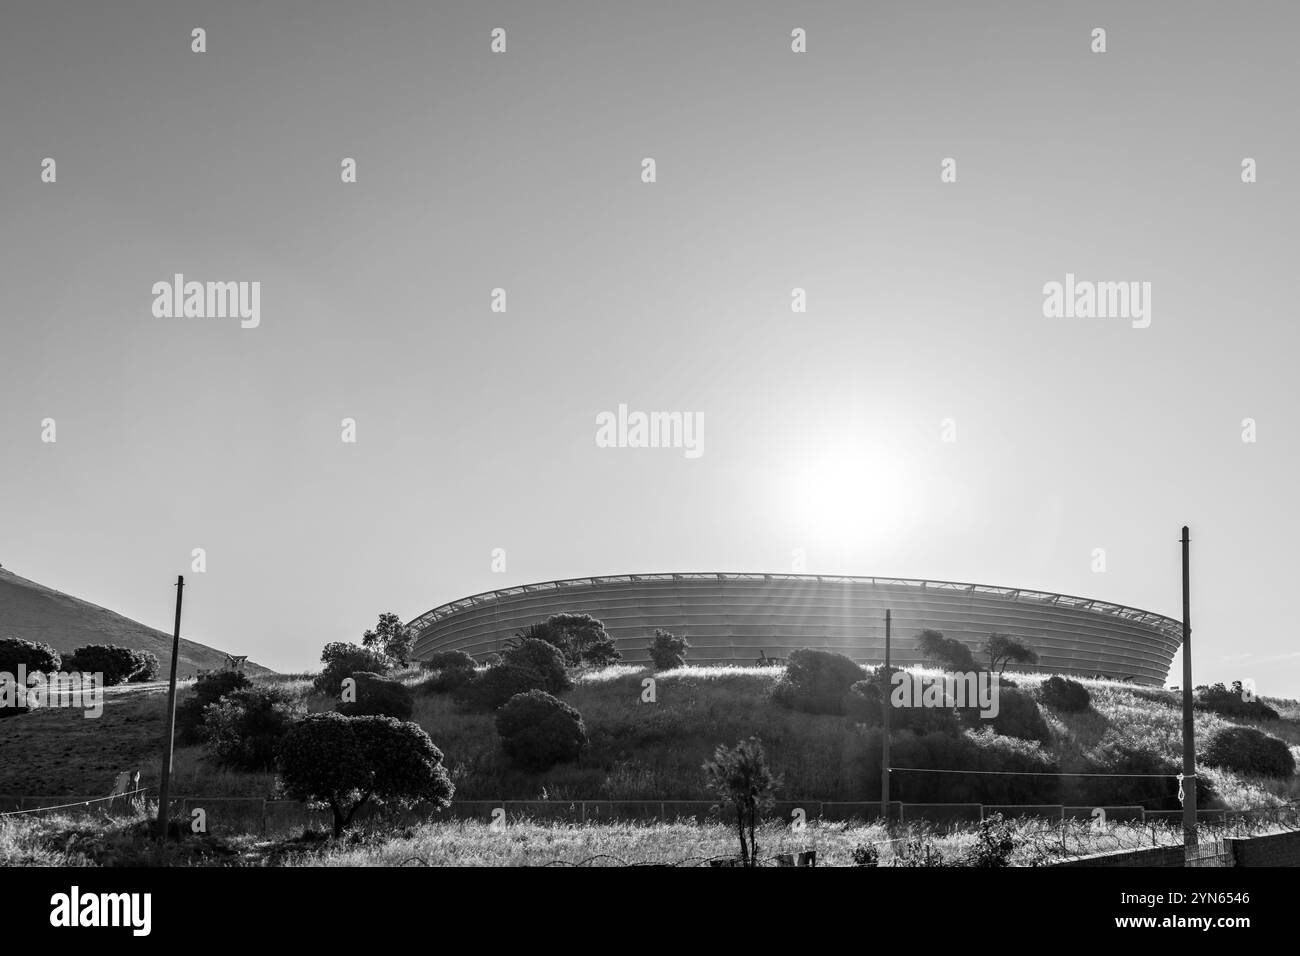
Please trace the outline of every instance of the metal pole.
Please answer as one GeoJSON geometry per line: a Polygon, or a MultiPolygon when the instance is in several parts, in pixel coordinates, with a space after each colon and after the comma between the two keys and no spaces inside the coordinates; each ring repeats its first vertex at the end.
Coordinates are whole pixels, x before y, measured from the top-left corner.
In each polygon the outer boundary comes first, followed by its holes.
{"type": "Polygon", "coordinates": [[[176,596],[174,628],[166,722],[166,732],[163,747],[156,835],[161,840],[166,838],[167,834],[169,791],[173,757],[176,706],[177,672],[179,653],[179,638],[184,581],[183,576],[178,575],[176,596]]]}
{"type": "Polygon", "coordinates": [[[1183,793],[1183,822],[1185,854],[1190,856],[1197,845],[1197,807],[1194,730],[1192,700],[1193,689],[1190,608],[1189,561],[1189,528],[1183,525],[1181,542],[1182,546],[1183,651],[1182,667],[1183,739],[1183,762],[1181,788],[1183,793]]]}
{"type": "Polygon", "coordinates": [[[889,689],[891,685],[890,649],[891,641],[891,611],[887,608],[885,616],[885,667],[884,671],[885,681],[882,696],[883,728],[881,770],[881,812],[882,820],[887,826],[889,819],[890,785],[890,694],[889,689]]]}

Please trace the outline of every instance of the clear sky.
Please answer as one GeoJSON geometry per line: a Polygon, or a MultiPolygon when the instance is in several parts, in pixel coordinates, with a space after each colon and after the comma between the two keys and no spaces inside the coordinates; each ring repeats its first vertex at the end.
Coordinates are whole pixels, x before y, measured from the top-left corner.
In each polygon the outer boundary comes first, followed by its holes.
{"type": "Polygon", "coordinates": [[[1064,591],[1179,615],[1179,527],[1192,526],[1196,681],[1253,677],[1262,693],[1300,695],[1300,654],[1292,632],[1298,564],[1295,231],[1300,185],[1295,4],[395,2],[83,3],[9,1],[0,17],[0,563],[15,572],[168,630],[175,574],[187,574],[185,634],[283,670],[313,667],[323,642],[354,639],[385,609],[407,617],[471,592],[560,577],[669,570],[789,571],[800,547],[810,572],[926,577],[1064,591]],[[242,330],[237,319],[154,317],[151,287],[179,272],[191,280],[261,282],[261,326],[242,330]],[[705,452],[596,447],[596,415],[619,406],[702,414],[705,452]],[[1043,286],[1070,273],[1087,280],[1151,282],[1151,320],[1044,317],[1043,286]],[[492,28],[507,30],[507,53],[489,52],[492,28]],[[1090,52],[1092,28],[1107,29],[1107,53],[1090,52]],[[357,160],[357,183],[341,183],[342,158],[357,160]],[[1242,183],[1242,158],[1257,160],[1258,183],[1242,183]],[[807,53],[790,52],[793,28],[807,30],[807,53]],[[207,29],[207,52],[191,52],[192,28],[207,29]],[[791,312],[791,289],[806,289],[807,312],[791,312]],[[206,573],[189,571],[195,547],[207,549],[206,573]],[[341,419],[356,419],[357,442],[341,441],[341,419]],[[944,158],[956,159],[957,182],[939,181],[944,158]],[[56,159],[57,182],[41,182],[43,158],[56,159]],[[656,159],[657,182],[642,183],[643,158],[656,159]],[[507,289],[507,312],[489,309],[496,287],[507,289]],[[1257,441],[1242,442],[1242,419],[1256,420],[1257,441]],[[506,572],[492,572],[492,549],[505,548],[506,572]],[[57,442],[41,441],[45,418],[56,420],[57,442]]]}

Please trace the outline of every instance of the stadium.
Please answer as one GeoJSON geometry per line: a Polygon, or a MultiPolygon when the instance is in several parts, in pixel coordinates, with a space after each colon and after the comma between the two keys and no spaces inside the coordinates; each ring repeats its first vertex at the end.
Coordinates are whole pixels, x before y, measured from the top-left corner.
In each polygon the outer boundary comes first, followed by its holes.
{"type": "Polygon", "coordinates": [[[808,647],[839,652],[864,665],[884,662],[885,609],[892,610],[892,662],[902,666],[922,664],[912,641],[916,631],[930,627],[975,649],[991,632],[1007,633],[1038,652],[1038,667],[1020,669],[1082,677],[1101,677],[1162,686],[1182,636],[1181,622],[1155,613],[1093,599],[1005,587],[911,579],[794,574],[714,573],[666,573],[578,578],[524,585],[476,594],[435,608],[409,622],[416,635],[414,656],[419,660],[441,650],[460,649],[481,661],[517,633],[555,613],[571,611],[589,614],[601,620],[628,663],[648,662],[646,647],[658,627],[688,639],[692,664],[749,665],[808,647]]]}

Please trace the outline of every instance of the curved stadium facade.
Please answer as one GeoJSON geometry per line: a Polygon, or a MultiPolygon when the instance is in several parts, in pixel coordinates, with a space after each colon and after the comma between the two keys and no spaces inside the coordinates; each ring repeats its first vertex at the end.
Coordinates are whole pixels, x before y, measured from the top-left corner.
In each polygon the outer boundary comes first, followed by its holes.
{"type": "Polygon", "coordinates": [[[1126,679],[1146,685],[1163,685],[1182,634],[1180,622],[1151,612],[1080,597],[1004,587],[909,579],[788,574],[705,573],[669,573],[579,578],[526,585],[478,594],[434,608],[409,623],[416,630],[415,657],[419,659],[441,650],[460,649],[481,660],[530,625],[562,611],[586,612],[602,621],[628,663],[648,662],[646,647],[658,627],[689,640],[688,660],[694,664],[752,664],[762,658],[783,658],[797,648],[808,647],[839,652],[865,665],[884,662],[884,610],[892,609],[892,661],[902,667],[921,663],[912,640],[917,631],[931,627],[974,648],[993,631],[1008,634],[1033,648],[1039,655],[1038,671],[1075,676],[1126,679]]]}

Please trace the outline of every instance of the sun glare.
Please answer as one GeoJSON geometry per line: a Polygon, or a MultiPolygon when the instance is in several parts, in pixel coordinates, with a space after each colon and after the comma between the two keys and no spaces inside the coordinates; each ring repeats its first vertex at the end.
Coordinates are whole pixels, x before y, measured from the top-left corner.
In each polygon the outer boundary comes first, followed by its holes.
{"type": "Polygon", "coordinates": [[[875,539],[891,534],[898,528],[911,508],[912,490],[901,462],[893,455],[866,451],[831,455],[808,462],[801,462],[795,469],[790,498],[792,517],[806,528],[808,534],[830,540],[875,539]]]}

